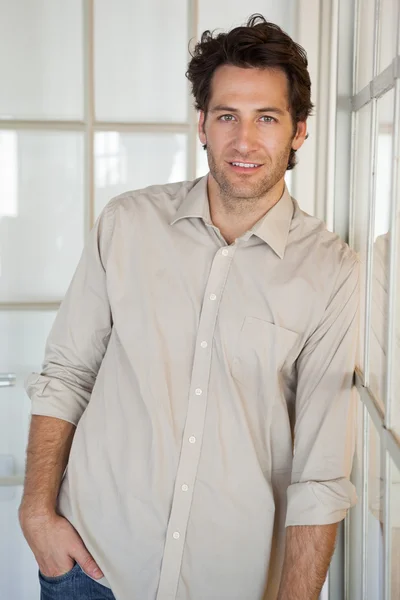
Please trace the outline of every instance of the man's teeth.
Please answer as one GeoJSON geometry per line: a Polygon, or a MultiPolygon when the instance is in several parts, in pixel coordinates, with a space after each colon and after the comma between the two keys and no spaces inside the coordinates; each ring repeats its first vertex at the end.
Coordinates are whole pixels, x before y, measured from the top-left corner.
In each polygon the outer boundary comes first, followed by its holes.
{"type": "Polygon", "coordinates": [[[260,166],[257,164],[251,163],[247,163],[233,162],[232,165],[235,166],[243,167],[248,168],[254,168],[260,166]]]}

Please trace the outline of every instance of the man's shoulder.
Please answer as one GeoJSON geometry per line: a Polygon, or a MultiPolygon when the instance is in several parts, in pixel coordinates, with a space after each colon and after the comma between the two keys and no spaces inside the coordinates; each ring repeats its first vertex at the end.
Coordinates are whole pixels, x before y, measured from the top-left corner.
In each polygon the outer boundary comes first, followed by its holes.
{"type": "Polygon", "coordinates": [[[184,181],[164,184],[161,185],[157,184],[134,190],[127,191],[111,199],[106,205],[103,210],[105,218],[114,215],[118,212],[124,213],[124,216],[135,215],[139,215],[144,211],[151,210],[154,212],[160,212],[172,215],[177,209],[192,187],[196,184],[197,180],[184,181]]]}
{"type": "Polygon", "coordinates": [[[296,200],[293,198],[294,208],[294,214],[292,232],[292,239],[295,246],[302,245],[312,259],[315,265],[329,262],[339,267],[352,269],[359,261],[359,255],[336,233],[329,230],[325,222],[318,218],[303,211],[299,206],[296,200]]]}

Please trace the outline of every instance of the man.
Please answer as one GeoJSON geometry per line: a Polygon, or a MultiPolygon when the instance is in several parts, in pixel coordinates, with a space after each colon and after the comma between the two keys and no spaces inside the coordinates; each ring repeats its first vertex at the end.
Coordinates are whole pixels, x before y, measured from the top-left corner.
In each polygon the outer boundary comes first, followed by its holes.
{"type": "Polygon", "coordinates": [[[358,263],[353,251],[319,221],[301,211],[284,186],[284,176],[306,136],[306,120],[312,108],[305,52],[278,28],[256,15],[244,26],[214,37],[206,31],[195,49],[188,72],[199,113],[199,136],[206,149],[211,173],[200,180],[154,187],[124,194],[109,203],[96,224],[49,337],[43,372],[30,377],[27,386],[33,405],[25,489],[20,511],[21,526],[38,562],[43,599],[114,598],[121,600],[309,600],[319,597],[334,547],[337,526],[356,499],[349,479],[354,442],[354,400],[352,388],[357,333],[358,263]]]}

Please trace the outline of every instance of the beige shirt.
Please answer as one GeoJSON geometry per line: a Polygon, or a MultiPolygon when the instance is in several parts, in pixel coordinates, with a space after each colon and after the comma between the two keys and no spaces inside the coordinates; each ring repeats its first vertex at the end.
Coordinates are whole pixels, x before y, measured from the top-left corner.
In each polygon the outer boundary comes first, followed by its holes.
{"type": "Polygon", "coordinates": [[[109,203],[96,223],[51,332],[42,373],[31,375],[27,383],[33,414],[58,417],[77,425],[69,462],[59,495],[59,509],[73,524],[104,573],[117,600],[275,600],[279,586],[286,525],[323,525],[340,521],[357,498],[349,479],[354,445],[356,397],[352,386],[356,352],[359,266],[356,254],[318,220],[304,213],[285,190],[281,199],[254,227],[229,246],[210,220],[206,177],[196,181],[158,186],[124,194],[109,203]]]}

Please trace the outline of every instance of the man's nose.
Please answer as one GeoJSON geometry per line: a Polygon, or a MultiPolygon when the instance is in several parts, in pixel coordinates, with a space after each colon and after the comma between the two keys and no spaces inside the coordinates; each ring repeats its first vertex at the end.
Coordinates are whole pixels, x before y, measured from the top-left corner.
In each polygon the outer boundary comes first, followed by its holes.
{"type": "Polygon", "coordinates": [[[248,153],[256,149],[257,145],[257,134],[256,129],[253,125],[241,123],[237,128],[236,133],[234,144],[235,148],[239,153],[244,154],[248,153]]]}

